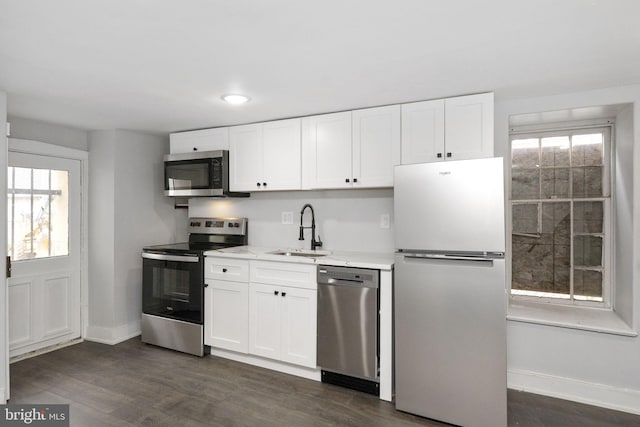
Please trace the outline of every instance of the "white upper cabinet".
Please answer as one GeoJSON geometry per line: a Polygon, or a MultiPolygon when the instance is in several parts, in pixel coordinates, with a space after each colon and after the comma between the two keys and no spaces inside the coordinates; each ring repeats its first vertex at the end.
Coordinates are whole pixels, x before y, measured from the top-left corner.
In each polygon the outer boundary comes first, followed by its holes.
{"type": "Polygon", "coordinates": [[[263,124],[251,124],[249,125],[235,126],[230,128],[229,173],[229,186],[231,191],[255,191],[262,189],[263,177],[263,146],[262,142],[263,132],[263,124]]]}
{"type": "Polygon", "coordinates": [[[352,188],[352,146],[351,142],[352,132],[351,111],[302,118],[302,169],[303,173],[302,188],[307,189],[352,188]]]}
{"type": "Polygon", "coordinates": [[[401,152],[402,164],[423,163],[441,160],[443,158],[445,137],[445,100],[437,100],[411,103],[402,105],[402,137],[401,152]]]}
{"type": "Polygon", "coordinates": [[[275,121],[264,123],[263,136],[263,181],[269,186],[262,189],[277,190],[292,190],[301,188],[301,119],[294,119],[275,121]]]}
{"type": "Polygon", "coordinates": [[[402,164],[421,163],[448,160],[460,160],[489,157],[493,157],[493,113],[494,105],[492,92],[482,94],[406,104],[402,105],[402,164]]]}
{"type": "Polygon", "coordinates": [[[399,105],[381,107],[357,110],[352,111],[352,177],[353,187],[393,187],[393,167],[400,164],[401,145],[400,140],[401,109],[399,105]]]}
{"type": "Polygon", "coordinates": [[[285,120],[231,127],[229,139],[230,151],[230,191],[236,191],[294,190],[301,188],[300,128],[300,119],[285,120]]]}
{"type": "Polygon", "coordinates": [[[494,93],[481,94],[451,98],[445,100],[445,132],[446,160],[460,160],[493,157],[494,145],[493,135],[494,131],[494,93]]]}
{"type": "Polygon", "coordinates": [[[223,127],[217,128],[175,133],[170,134],[170,154],[199,151],[229,150],[229,128],[223,127]]]}
{"type": "Polygon", "coordinates": [[[303,189],[358,188],[387,187],[393,186],[393,166],[400,163],[400,105],[395,105],[303,118],[302,127],[303,189]]]}

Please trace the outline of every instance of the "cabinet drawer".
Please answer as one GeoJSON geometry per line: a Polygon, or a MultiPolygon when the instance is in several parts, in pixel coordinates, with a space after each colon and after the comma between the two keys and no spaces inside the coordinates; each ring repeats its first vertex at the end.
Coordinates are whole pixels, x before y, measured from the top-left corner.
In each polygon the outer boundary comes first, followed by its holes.
{"type": "Polygon", "coordinates": [[[309,289],[317,289],[316,265],[290,263],[259,261],[250,261],[250,282],[287,286],[309,289]]]}
{"type": "Polygon", "coordinates": [[[241,260],[226,258],[221,258],[205,257],[205,279],[211,279],[233,281],[244,282],[248,282],[249,276],[249,262],[246,260],[241,260]]]}

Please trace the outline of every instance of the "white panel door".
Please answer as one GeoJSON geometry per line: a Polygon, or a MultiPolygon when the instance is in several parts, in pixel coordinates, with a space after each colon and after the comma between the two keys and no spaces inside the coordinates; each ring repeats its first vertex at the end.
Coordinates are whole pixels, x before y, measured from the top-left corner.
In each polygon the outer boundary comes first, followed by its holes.
{"type": "Polygon", "coordinates": [[[445,110],[446,124],[445,128],[446,140],[446,160],[462,160],[493,157],[494,111],[494,98],[493,93],[483,93],[485,94],[472,95],[445,99],[445,110]]]}
{"type": "Polygon", "coordinates": [[[25,153],[9,152],[8,185],[8,253],[12,259],[12,277],[8,280],[9,294],[9,307],[10,355],[14,356],[81,337],[80,290],[81,259],[80,254],[81,206],[80,161],[25,153]]]}
{"type": "Polygon", "coordinates": [[[17,348],[29,344],[34,341],[33,336],[33,324],[32,320],[34,316],[33,309],[33,304],[32,291],[34,287],[32,278],[26,277],[18,280],[12,278],[8,289],[8,300],[11,302],[8,304],[9,336],[9,344],[10,348],[17,348]]]}
{"type": "Polygon", "coordinates": [[[301,119],[295,119],[267,122],[263,125],[263,168],[264,174],[263,179],[264,183],[263,190],[299,190],[301,186],[301,119]]]}
{"type": "Polygon", "coordinates": [[[445,128],[445,108],[444,99],[406,104],[401,106],[402,125],[401,164],[408,164],[440,161],[444,160],[445,128]]]}
{"type": "Polygon", "coordinates": [[[248,325],[249,321],[248,308],[249,304],[248,283],[211,280],[207,282],[205,290],[205,344],[210,346],[244,353],[248,353],[248,325]]]}
{"type": "Polygon", "coordinates": [[[384,107],[356,110],[352,112],[353,136],[352,134],[353,170],[353,187],[393,187],[393,167],[400,164],[400,105],[393,105],[384,107]]]}
{"type": "Polygon", "coordinates": [[[263,128],[262,124],[253,124],[249,125],[230,127],[229,146],[229,186],[231,191],[256,191],[263,188],[263,161],[262,134],[263,128]]]}
{"type": "Polygon", "coordinates": [[[273,359],[279,359],[281,352],[281,304],[280,287],[270,285],[254,283],[249,283],[249,353],[273,359]]]}
{"type": "Polygon", "coordinates": [[[352,134],[351,111],[344,112],[307,117],[302,120],[302,148],[303,170],[303,189],[352,188],[352,134]]]}
{"type": "Polygon", "coordinates": [[[283,361],[316,369],[317,304],[317,291],[305,289],[282,287],[282,353],[281,357],[283,361]]]}
{"type": "Polygon", "coordinates": [[[229,150],[229,131],[226,126],[221,128],[206,129],[194,131],[182,132],[170,134],[170,153],[182,153],[198,151],[229,150]]]}

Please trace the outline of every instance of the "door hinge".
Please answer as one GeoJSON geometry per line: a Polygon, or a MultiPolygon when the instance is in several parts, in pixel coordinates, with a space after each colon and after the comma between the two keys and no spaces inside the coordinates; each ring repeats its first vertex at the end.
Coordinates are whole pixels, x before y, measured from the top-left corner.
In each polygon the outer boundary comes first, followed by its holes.
{"type": "Polygon", "coordinates": [[[8,256],[6,258],[6,278],[11,278],[12,267],[11,264],[11,258],[12,257],[8,256]]]}

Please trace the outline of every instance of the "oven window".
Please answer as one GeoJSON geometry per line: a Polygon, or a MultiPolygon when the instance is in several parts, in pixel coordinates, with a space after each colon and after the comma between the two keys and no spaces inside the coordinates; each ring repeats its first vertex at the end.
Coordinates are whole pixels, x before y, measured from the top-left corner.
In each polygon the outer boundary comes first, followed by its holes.
{"type": "Polygon", "coordinates": [[[143,263],[143,313],[196,323],[202,323],[203,317],[202,311],[203,293],[203,278],[202,263],[154,260],[144,258],[143,263]]]}
{"type": "Polygon", "coordinates": [[[153,267],[153,296],[160,299],[186,303],[190,302],[189,275],[189,271],[171,269],[164,267],[153,267]]]}
{"type": "Polygon", "coordinates": [[[165,190],[176,190],[205,189],[210,188],[210,175],[211,161],[206,159],[200,161],[187,161],[165,162],[165,190]]]}

